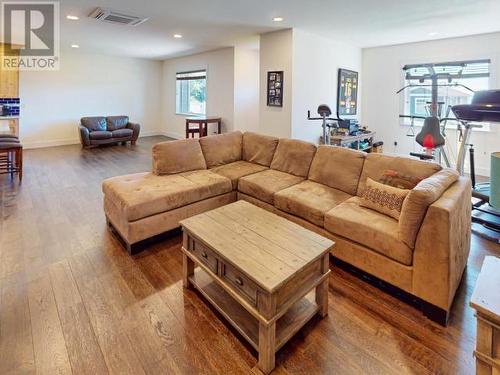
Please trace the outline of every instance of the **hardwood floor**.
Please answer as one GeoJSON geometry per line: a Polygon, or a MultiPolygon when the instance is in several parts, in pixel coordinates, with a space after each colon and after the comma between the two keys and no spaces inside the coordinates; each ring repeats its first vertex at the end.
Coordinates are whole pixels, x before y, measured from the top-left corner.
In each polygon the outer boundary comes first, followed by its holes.
{"type": "MultiPolygon", "coordinates": [[[[43,374],[236,374],[257,373],[255,352],[194,292],[182,290],[181,236],[177,234],[132,259],[106,228],[102,207],[101,182],[105,177],[151,170],[150,145],[165,139],[161,137],[141,138],[136,147],[119,146],[82,150],[77,145],[25,151],[25,172],[22,187],[2,176],[0,183],[0,374],[38,373],[43,374]]],[[[448,329],[430,322],[413,308],[333,266],[329,286],[329,315],[323,320],[315,318],[278,352],[276,374],[474,374],[473,350],[476,332],[473,314],[468,302],[484,256],[491,254],[500,256],[500,246],[473,236],[472,250],[465,276],[456,298],[448,329]]]]}

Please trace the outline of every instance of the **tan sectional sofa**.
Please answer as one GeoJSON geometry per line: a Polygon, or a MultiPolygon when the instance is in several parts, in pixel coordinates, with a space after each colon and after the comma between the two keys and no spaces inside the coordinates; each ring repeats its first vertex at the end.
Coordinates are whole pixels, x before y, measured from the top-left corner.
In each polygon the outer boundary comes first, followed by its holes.
{"type": "Polygon", "coordinates": [[[282,139],[251,133],[232,132],[222,135],[186,140],[159,143],[153,147],[153,172],[110,178],[103,182],[104,206],[107,220],[125,242],[129,251],[133,253],[151,238],[178,227],[181,219],[242,199],[287,218],[336,241],[333,254],[338,263],[362,273],[381,286],[388,286],[405,300],[420,307],[426,315],[442,324],[446,324],[452,302],[467,261],[470,245],[470,208],[471,188],[469,180],[436,164],[403,157],[378,154],[369,154],[342,148],[315,145],[298,140],[282,139]],[[404,176],[415,184],[404,201],[399,220],[360,205],[367,179],[382,181],[387,178],[388,171],[398,177],[404,176]]]}

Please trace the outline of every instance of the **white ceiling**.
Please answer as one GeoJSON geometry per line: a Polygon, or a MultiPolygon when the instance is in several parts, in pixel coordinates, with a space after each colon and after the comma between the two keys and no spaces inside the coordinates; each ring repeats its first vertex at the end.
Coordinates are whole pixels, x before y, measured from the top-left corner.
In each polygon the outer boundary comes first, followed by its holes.
{"type": "Polygon", "coordinates": [[[340,38],[359,47],[371,47],[500,31],[500,0],[290,0],[101,0],[61,0],[61,41],[64,48],[74,43],[79,44],[81,48],[92,52],[143,58],[162,59],[234,45],[237,41],[249,36],[282,28],[296,27],[333,38],[340,38]],[[121,11],[134,13],[151,18],[145,23],[135,27],[103,23],[86,17],[96,6],[107,7],[121,11]],[[65,17],[69,13],[80,17],[80,21],[69,21],[65,17]],[[275,16],[285,17],[285,22],[276,23],[271,20],[275,16]],[[173,33],[183,34],[183,39],[173,39],[173,33]]]}

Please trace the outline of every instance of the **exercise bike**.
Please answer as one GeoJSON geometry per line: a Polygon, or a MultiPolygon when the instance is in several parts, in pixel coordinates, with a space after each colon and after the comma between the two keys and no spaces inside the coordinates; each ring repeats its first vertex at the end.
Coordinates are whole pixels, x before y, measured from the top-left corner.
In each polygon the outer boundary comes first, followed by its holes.
{"type": "Polygon", "coordinates": [[[317,111],[320,117],[310,117],[310,112],[308,109],[307,116],[308,120],[322,120],[322,143],[326,145],[330,145],[331,144],[330,140],[331,128],[338,126],[338,121],[343,121],[338,117],[331,117],[332,112],[329,106],[325,104],[318,105],[317,111]]]}

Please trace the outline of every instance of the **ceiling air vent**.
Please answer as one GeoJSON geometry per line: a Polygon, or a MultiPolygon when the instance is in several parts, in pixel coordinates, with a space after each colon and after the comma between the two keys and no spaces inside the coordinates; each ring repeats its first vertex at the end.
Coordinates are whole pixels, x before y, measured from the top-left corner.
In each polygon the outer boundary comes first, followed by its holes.
{"type": "Polygon", "coordinates": [[[96,8],[88,17],[101,21],[103,21],[118,24],[136,26],[148,20],[148,18],[127,14],[117,11],[109,9],[103,8],[96,8]]]}

